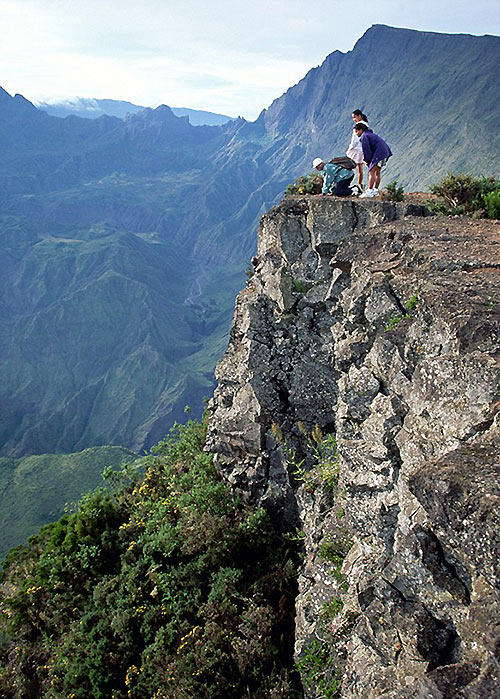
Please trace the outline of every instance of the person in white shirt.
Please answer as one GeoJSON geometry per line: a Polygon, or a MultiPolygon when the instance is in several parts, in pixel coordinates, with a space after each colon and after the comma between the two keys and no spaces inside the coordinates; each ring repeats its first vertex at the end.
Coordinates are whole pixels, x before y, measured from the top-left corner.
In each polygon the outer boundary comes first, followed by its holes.
{"type": "MultiPolygon", "coordinates": [[[[363,190],[363,162],[364,160],[362,147],[360,139],[356,133],[356,132],[353,128],[351,141],[347,150],[346,155],[353,160],[356,164],[358,176],[358,185],[361,190],[363,190]]],[[[368,120],[366,115],[361,112],[361,110],[357,109],[352,112],[352,118],[355,125],[358,123],[362,123],[368,126],[368,120]]]]}

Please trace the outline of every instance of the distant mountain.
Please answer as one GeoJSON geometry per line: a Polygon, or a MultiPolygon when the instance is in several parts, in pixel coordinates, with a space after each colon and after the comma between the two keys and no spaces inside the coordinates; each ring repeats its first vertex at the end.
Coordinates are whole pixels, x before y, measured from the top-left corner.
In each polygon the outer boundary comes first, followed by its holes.
{"type": "Polygon", "coordinates": [[[103,484],[102,471],[109,466],[116,470],[124,463],[131,462],[137,458],[135,454],[119,447],[96,447],[74,454],[48,454],[24,457],[20,459],[0,458],[0,562],[11,548],[24,542],[28,536],[37,533],[42,526],[56,520],[62,516],[66,504],[78,501],[83,494],[103,484]]]}
{"type": "Polygon", "coordinates": [[[196,110],[188,108],[172,107],[173,113],[177,116],[186,116],[189,118],[189,122],[194,126],[201,125],[221,125],[235,118],[202,110],[196,110]]]}
{"type": "Polygon", "coordinates": [[[450,170],[500,175],[500,144],[497,132],[484,126],[498,122],[500,107],[497,67],[500,57],[500,38],[433,34],[374,25],[346,55],[336,51],[250,123],[240,118],[218,126],[194,126],[165,106],[116,117],[58,119],[38,110],[20,95],[12,97],[0,89],[0,261],[3,269],[0,278],[0,453],[10,457],[49,452],[71,452],[95,445],[121,444],[137,452],[160,439],[189,403],[199,415],[203,396],[212,393],[214,366],[225,345],[235,294],[244,283],[243,271],[254,252],[258,217],[279,199],[289,181],[310,170],[313,156],[331,157],[345,152],[352,128],[351,111],[358,107],[366,111],[375,130],[389,142],[394,154],[384,176],[386,183],[395,177],[407,188],[424,188],[450,170]]]}
{"type": "MultiPolygon", "coordinates": [[[[34,103],[38,108],[51,116],[64,118],[70,115],[93,119],[104,115],[122,118],[129,114],[134,114],[146,108],[126,101],[107,99],[77,98],[58,102],[40,102],[34,103]]],[[[221,125],[232,119],[232,117],[202,110],[171,107],[172,112],[177,116],[187,116],[191,125],[221,125]]]]}

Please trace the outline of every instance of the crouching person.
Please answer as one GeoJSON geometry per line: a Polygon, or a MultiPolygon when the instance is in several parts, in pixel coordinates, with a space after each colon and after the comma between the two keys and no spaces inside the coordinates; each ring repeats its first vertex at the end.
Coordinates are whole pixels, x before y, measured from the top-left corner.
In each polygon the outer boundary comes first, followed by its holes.
{"type": "Polygon", "coordinates": [[[312,166],[323,174],[323,185],[321,195],[349,196],[352,192],[349,186],[354,176],[353,172],[339,165],[332,163],[326,163],[320,158],[315,158],[312,166]]]}

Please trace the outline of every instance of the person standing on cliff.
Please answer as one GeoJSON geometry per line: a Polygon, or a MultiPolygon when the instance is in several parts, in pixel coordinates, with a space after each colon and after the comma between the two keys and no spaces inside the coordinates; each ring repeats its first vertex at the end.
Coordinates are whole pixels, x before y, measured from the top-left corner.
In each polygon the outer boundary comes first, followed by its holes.
{"type": "MultiPolygon", "coordinates": [[[[346,153],[346,155],[353,160],[356,164],[358,176],[358,181],[357,183],[360,190],[363,191],[363,161],[364,159],[361,141],[354,128],[353,129],[350,143],[346,153]]],[[[354,122],[354,126],[358,123],[365,124],[368,128],[368,132],[372,131],[368,126],[368,117],[359,109],[355,109],[352,113],[352,118],[354,122]]]]}
{"type": "Polygon", "coordinates": [[[326,163],[320,158],[315,158],[312,166],[323,174],[323,185],[321,195],[325,195],[332,194],[338,196],[350,196],[352,192],[349,186],[354,176],[353,172],[339,165],[332,163],[326,163]]]}
{"type": "Polygon", "coordinates": [[[358,122],[354,128],[361,142],[364,160],[367,164],[369,172],[368,189],[364,193],[360,195],[360,198],[369,198],[378,196],[381,177],[381,170],[386,164],[392,153],[387,143],[381,137],[376,134],[364,123],[358,122]]]}

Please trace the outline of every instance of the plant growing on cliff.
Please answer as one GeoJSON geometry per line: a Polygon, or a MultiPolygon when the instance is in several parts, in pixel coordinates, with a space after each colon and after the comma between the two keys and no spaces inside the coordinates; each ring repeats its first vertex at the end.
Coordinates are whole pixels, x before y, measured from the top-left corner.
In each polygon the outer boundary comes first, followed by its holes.
{"type": "Polygon", "coordinates": [[[307,283],[302,280],[296,279],[293,280],[293,284],[294,290],[298,293],[306,293],[310,290],[311,285],[307,283]]]}
{"type": "Polygon", "coordinates": [[[146,459],[144,477],[129,471],[108,491],[101,489],[84,498],[78,508],[11,553],[6,560],[0,587],[0,696],[14,698],[29,690],[29,697],[48,696],[55,699],[174,697],[265,697],[285,686],[293,697],[297,686],[292,670],[293,602],[295,591],[295,571],[289,542],[275,531],[264,510],[252,510],[237,499],[217,475],[210,455],[203,452],[206,424],[190,421],[186,426],[176,425],[170,436],[155,447],[146,459]]]}
{"type": "Polygon", "coordinates": [[[317,171],[313,171],[309,175],[300,177],[295,180],[293,184],[289,184],[285,192],[287,195],[292,194],[320,194],[323,186],[323,180],[321,176],[317,171]]]}
{"type": "Polygon", "coordinates": [[[468,174],[453,175],[449,173],[445,178],[431,187],[430,191],[437,196],[437,200],[429,203],[430,208],[437,213],[445,215],[455,215],[479,213],[483,213],[491,218],[497,218],[500,212],[494,203],[500,195],[496,194],[500,191],[500,181],[492,177],[482,177],[478,178],[468,174]]]}
{"type": "Polygon", "coordinates": [[[398,184],[397,180],[394,180],[387,185],[386,189],[383,193],[383,199],[385,200],[399,202],[404,201],[404,187],[398,184]]]}
{"type": "Polygon", "coordinates": [[[303,482],[307,489],[312,492],[321,486],[333,492],[336,488],[339,476],[339,457],[335,437],[331,434],[324,435],[318,424],[309,433],[301,420],[297,422],[298,432],[304,437],[299,447],[303,458],[298,458],[298,450],[285,438],[281,429],[276,423],[272,423],[271,430],[276,440],[282,447],[285,457],[289,465],[289,469],[297,481],[303,482]]]}
{"type": "Polygon", "coordinates": [[[332,565],[332,576],[339,585],[342,590],[346,590],[346,580],[341,570],[346,556],[352,546],[352,542],[344,530],[339,528],[325,536],[319,548],[319,557],[332,565]]]}
{"type": "Polygon", "coordinates": [[[393,315],[385,327],[385,331],[391,330],[398,324],[402,321],[413,316],[417,308],[418,304],[418,293],[414,293],[408,300],[405,305],[405,312],[403,313],[393,315]]]}
{"type": "Polygon", "coordinates": [[[332,653],[332,645],[326,640],[316,638],[311,640],[303,650],[300,658],[297,663],[297,668],[299,671],[305,688],[314,692],[314,696],[323,699],[334,699],[339,696],[342,680],[342,673],[335,663],[332,653]]]}

